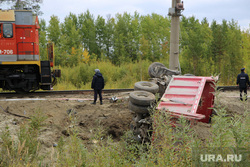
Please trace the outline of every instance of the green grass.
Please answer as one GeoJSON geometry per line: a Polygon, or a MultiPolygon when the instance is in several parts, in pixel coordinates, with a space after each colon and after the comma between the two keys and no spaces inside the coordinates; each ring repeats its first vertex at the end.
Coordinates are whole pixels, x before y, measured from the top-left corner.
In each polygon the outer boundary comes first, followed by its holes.
{"type": "Polygon", "coordinates": [[[91,84],[94,73],[94,69],[98,68],[103,75],[105,82],[105,89],[128,88],[134,88],[134,83],[142,80],[146,81],[149,80],[148,68],[151,62],[147,61],[141,61],[137,63],[127,63],[120,66],[114,66],[111,62],[105,61],[103,62],[93,62],[89,64],[82,63],[77,66],[69,67],[60,67],[62,76],[58,80],[57,86],[54,86],[54,90],[66,90],[87,89],[91,89],[91,84]]]}

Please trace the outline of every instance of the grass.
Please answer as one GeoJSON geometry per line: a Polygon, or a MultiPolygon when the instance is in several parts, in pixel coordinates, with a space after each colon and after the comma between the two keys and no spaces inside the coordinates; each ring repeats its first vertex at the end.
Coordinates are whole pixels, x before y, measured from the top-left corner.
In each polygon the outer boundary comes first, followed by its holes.
{"type": "Polygon", "coordinates": [[[148,61],[142,61],[137,63],[128,63],[121,66],[116,66],[109,62],[94,62],[90,64],[81,63],[77,66],[69,67],[59,67],[62,72],[62,76],[58,80],[57,86],[54,86],[54,90],[66,90],[87,89],[91,89],[91,84],[94,73],[94,69],[98,68],[103,75],[105,82],[105,89],[126,88],[134,88],[134,83],[143,80],[149,80],[148,69],[150,62],[148,61]]]}

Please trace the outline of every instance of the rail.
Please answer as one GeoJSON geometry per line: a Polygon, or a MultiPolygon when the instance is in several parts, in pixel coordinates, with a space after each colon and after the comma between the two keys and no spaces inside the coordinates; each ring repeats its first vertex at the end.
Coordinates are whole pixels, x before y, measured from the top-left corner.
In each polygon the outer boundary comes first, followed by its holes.
{"type": "MultiPolygon", "coordinates": [[[[93,90],[72,90],[56,91],[50,90],[52,91],[37,91],[24,94],[19,94],[15,92],[2,92],[0,93],[0,97],[4,97],[13,96],[17,97],[32,96],[43,96],[52,95],[69,94],[88,94],[93,93],[93,90]]],[[[103,93],[112,93],[129,92],[134,91],[134,89],[103,89],[103,93]]],[[[220,86],[216,88],[218,89],[216,90],[225,91],[229,91],[238,90],[238,86],[220,86]]]]}
{"type": "MultiPolygon", "coordinates": [[[[85,94],[89,94],[93,93],[93,90],[70,90],[60,91],[56,91],[50,90],[52,91],[37,91],[24,94],[19,94],[15,92],[1,92],[0,94],[0,98],[4,97],[5,98],[14,97],[18,97],[22,98],[25,97],[42,96],[51,96],[55,95],[72,94],[80,94],[84,95],[85,94]]],[[[130,92],[135,90],[133,89],[105,89],[101,92],[106,93],[113,93],[126,92],[130,92]]]]}

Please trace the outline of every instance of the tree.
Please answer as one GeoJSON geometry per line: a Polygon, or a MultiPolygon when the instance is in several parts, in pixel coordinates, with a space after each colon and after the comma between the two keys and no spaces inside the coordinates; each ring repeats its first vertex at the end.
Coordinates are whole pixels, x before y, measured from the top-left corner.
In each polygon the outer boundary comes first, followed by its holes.
{"type": "Polygon", "coordinates": [[[128,34],[128,38],[127,38],[129,42],[128,52],[129,57],[132,61],[136,61],[139,60],[139,44],[141,36],[140,18],[139,14],[136,11],[132,17],[131,15],[131,20],[128,28],[129,30],[128,34]]]}
{"type": "Polygon", "coordinates": [[[23,7],[30,8],[34,11],[33,12],[37,14],[37,15],[41,15],[43,14],[41,10],[40,9],[40,4],[44,3],[43,2],[43,0],[0,0],[0,4],[3,3],[5,3],[11,7],[11,6],[17,8],[15,9],[19,9],[23,7]]]}
{"type": "Polygon", "coordinates": [[[115,19],[110,17],[110,15],[108,15],[107,18],[107,20],[104,31],[104,48],[105,46],[104,50],[104,54],[105,54],[107,58],[112,59],[113,55],[113,51],[114,39],[114,35],[113,35],[114,33],[115,19]]]}
{"type": "Polygon", "coordinates": [[[225,20],[223,20],[223,24],[221,25],[217,24],[217,22],[215,21],[212,22],[211,27],[213,39],[211,45],[212,56],[212,60],[213,60],[215,64],[214,65],[215,71],[216,73],[220,73],[222,69],[221,69],[224,65],[222,67],[222,61],[223,57],[226,52],[225,52],[227,41],[226,37],[227,31],[227,24],[225,20]]]}
{"type": "Polygon", "coordinates": [[[96,41],[97,49],[99,49],[95,52],[98,56],[100,59],[101,54],[101,52],[102,54],[105,47],[105,42],[106,30],[107,32],[106,28],[105,19],[103,17],[99,16],[98,16],[95,22],[96,32],[96,39],[97,43],[96,41]]]}
{"type": "Polygon", "coordinates": [[[84,14],[80,14],[78,17],[78,25],[80,37],[80,40],[84,47],[85,49],[86,47],[91,55],[94,54],[98,55],[99,51],[98,47],[96,43],[96,30],[94,16],[90,14],[89,10],[87,10],[84,14]]]}
{"type": "Polygon", "coordinates": [[[201,22],[201,31],[203,40],[203,44],[200,46],[202,47],[202,51],[203,55],[201,55],[203,59],[204,62],[202,66],[201,67],[202,74],[205,76],[209,76],[215,74],[216,72],[214,70],[214,63],[211,57],[211,48],[210,48],[212,41],[213,38],[211,34],[212,34],[212,31],[207,20],[207,18],[204,18],[201,22]]]}
{"type": "Polygon", "coordinates": [[[56,16],[52,15],[50,18],[49,25],[47,29],[48,35],[48,39],[53,42],[55,42],[53,43],[57,46],[59,46],[59,42],[61,34],[60,23],[59,18],[56,16]]]}
{"type": "Polygon", "coordinates": [[[222,68],[222,71],[224,75],[222,78],[227,85],[231,85],[235,83],[235,79],[240,70],[243,66],[244,62],[243,61],[243,55],[241,50],[242,48],[242,38],[240,29],[236,22],[233,20],[228,23],[228,28],[226,36],[227,36],[227,43],[225,49],[225,51],[227,55],[227,57],[225,57],[226,62],[224,64],[224,68],[222,68]]]}
{"type": "Polygon", "coordinates": [[[66,50],[67,53],[71,53],[71,48],[79,48],[81,45],[79,30],[75,27],[77,26],[73,23],[73,21],[70,17],[66,17],[64,21],[65,22],[61,24],[61,31],[62,35],[60,40],[61,44],[61,48],[62,50],[66,50]]]}
{"type": "Polygon", "coordinates": [[[145,39],[144,35],[143,35],[140,40],[140,49],[139,47],[140,53],[140,59],[144,60],[148,59],[148,58],[150,54],[150,52],[149,41],[145,39]]]}
{"type": "Polygon", "coordinates": [[[66,60],[69,60],[65,63],[70,66],[75,65],[77,65],[80,61],[80,55],[82,54],[83,48],[83,47],[80,41],[80,37],[79,30],[76,29],[76,25],[73,24],[73,20],[69,17],[66,17],[64,23],[63,23],[60,25],[62,34],[60,40],[60,48],[61,52],[64,52],[67,56],[66,60]]]}
{"type": "Polygon", "coordinates": [[[145,40],[149,41],[148,42],[149,52],[147,55],[147,60],[148,58],[151,62],[152,61],[154,60],[154,56],[152,50],[152,41],[155,37],[154,27],[155,25],[154,20],[150,17],[152,16],[148,15],[146,16],[142,16],[141,18],[141,22],[142,36],[144,36],[145,40]]]}
{"type": "Polygon", "coordinates": [[[246,67],[247,70],[250,71],[250,60],[249,62],[250,58],[250,26],[249,24],[249,28],[242,32],[242,49],[243,59],[242,61],[244,62],[243,66],[246,67]]]}
{"type": "Polygon", "coordinates": [[[42,18],[39,22],[40,27],[39,32],[39,40],[40,56],[41,60],[46,60],[47,58],[47,46],[46,31],[46,21],[43,19],[42,18]]]}
{"type": "Polygon", "coordinates": [[[128,21],[130,16],[128,15],[124,17],[127,17],[127,21],[121,14],[117,14],[115,20],[116,18],[116,23],[114,29],[114,46],[113,44],[114,49],[114,53],[112,58],[112,62],[117,65],[121,65],[123,62],[127,62],[126,61],[127,56],[126,49],[128,46],[128,42],[126,39],[126,38],[128,35],[128,21]]]}
{"type": "Polygon", "coordinates": [[[208,56],[209,50],[208,52],[211,41],[210,43],[211,38],[210,33],[206,19],[200,24],[198,19],[195,19],[195,17],[192,17],[187,19],[183,16],[182,23],[182,30],[181,51],[181,64],[185,73],[192,73],[196,75],[204,75],[204,73],[206,73],[204,66],[209,66],[209,62],[205,62],[209,60],[208,56]]]}

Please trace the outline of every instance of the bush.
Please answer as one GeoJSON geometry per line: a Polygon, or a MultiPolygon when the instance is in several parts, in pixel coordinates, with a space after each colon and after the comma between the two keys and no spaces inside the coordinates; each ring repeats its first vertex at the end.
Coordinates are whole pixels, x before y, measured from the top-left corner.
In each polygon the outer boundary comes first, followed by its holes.
{"type": "Polygon", "coordinates": [[[42,113],[40,110],[36,110],[34,116],[32,116],[29,122],[21,125],[20,128],[18,135],[18,139],[14,140],[11,136],[8,126],[6,128],[1,134],[0,136],[1,140],[2,138],[3,144],[1,144],[0,153],[1,151],[0,158],[0,166],[34,166],[37,162],[37,160],[43,159],[39,156],[40,148],[40,143],[37,138],[39,134],[40,130],[40,129],[43,125],[43,122],[46,118],[42,113]]]}
{"type": "Polygon", "coordinates": [[[105,82],[105,89],[129,88],[134,88],[134,83],[143,80],[148,80],[149,78],[148,71],[148,67],[151,63],[148,61],[143,61],[136,63],[128,63],[121,66],[115,66],[110,62],[107,61],[103,62],[93,62],[90,64],[86,64],[82,63],[77,66],[69,67],[60,67],[62,71],[62,76],[58,80],[57,86],[54,86],[54,90],[61,90],[84,89],[91,89],[91,84],[94,73],[94,69],[99,69],[103,75],[105,82]]]}

